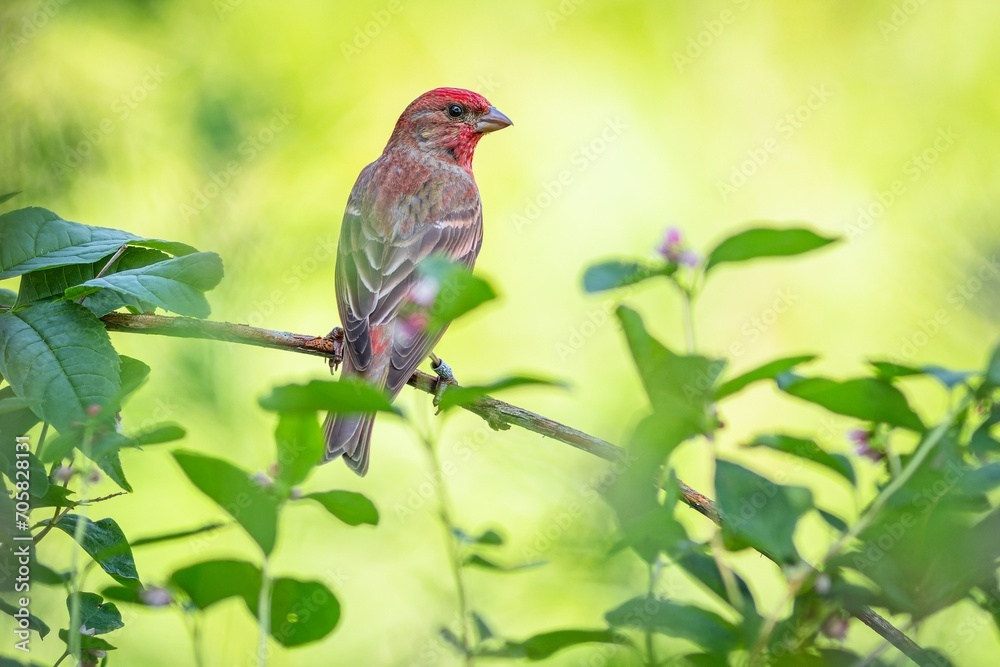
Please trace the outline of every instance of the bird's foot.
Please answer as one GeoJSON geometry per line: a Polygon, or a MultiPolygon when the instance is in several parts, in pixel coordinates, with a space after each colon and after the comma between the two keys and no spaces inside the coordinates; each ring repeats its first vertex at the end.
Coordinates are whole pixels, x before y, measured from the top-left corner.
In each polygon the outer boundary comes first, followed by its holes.
{"type": "Polygon", "coordinates": [[[451,368],[445,361],[431,353],[431,367],[437,376],[434,392],[433,405],[438,408],[442,396],[449,385],[457,385],[458,383],[451,368]]]}
{"type": "Polygon", "coordinates": [[[334,374],[343,360],[344,342],[344,330],[337,325],[324,339],[332,342],[332,357],[328,358],[331,374],[334,374]]]}

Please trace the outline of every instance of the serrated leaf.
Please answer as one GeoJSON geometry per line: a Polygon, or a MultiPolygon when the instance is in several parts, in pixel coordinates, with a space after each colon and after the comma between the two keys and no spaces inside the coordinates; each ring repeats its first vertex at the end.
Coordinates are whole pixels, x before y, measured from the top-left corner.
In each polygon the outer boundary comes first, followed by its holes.
{"type": "Polygon", "coordinates": [[[428,329],[433,331],[445,327],[452,321],[487,302],[496,298],[496,293],[490,284],[483,279],[473,275],[465,266],[439,256],[433,256],[421,262],[418,269],[422,280],[431,282],[435,286],[436,295],[429,313],[428,329]]]}
{"type": "Polygon", "coordinates": [[[277,447],[278,469],[277,479],[290,488],[300,484],[320,462],[324,454],[325,442],[315,412],[281,412],[275,435],[277,447]]]}
{"type": "Polygon", "coordinates": [[[718,505],[723,515],[723,535],[729,544],[747,544],[781,563],[795,563],[799,560],[793,539],[795,529],[799,519],[812,507],[812,493],[806,488],[779,485],[743,467],[725,460],[718,460],[716,464],[715,485],[718,505]]]}
{"type": "Polygon", "coordinates": [[[857,482],[851,461],[845,456],[829,453],[821,449],[813,440],[800,438],[779,434],[759,435],[750,443],[749,447],[765,447],[786,453],[799,458],[811,461],[825,467],[841,476],[853,485],[857,482]]]}
{"type": "Polygon", "coordinates": [[[138,238],[134,235],[118,230],[89,226],[64,220],[54,213],[42,208],[32,207],[13,211],[0,215],[0,280],[33,271],[58,266],[93,263],[112,254],[123,245],[138,238]]]}
{"type": "Polygon", "coordinates": [[[5,377],[19,397],[35,402],[33,412],[62,432],[85,420],[87,408],[92,405],[106,406],[114,402],[120,392],[119,359],[101,322],[82,306],[66,302],[40,303],[17,311],[0,311],[0,373],[5,377]]]}
{"type": "Polygon", "coordinates": [[[203,293],[212,289],[221,281],[223,274],[222,260],[216,253],[200,252],[177,257],[138,268],[124,270],[87,281],[78,286],[67,289],[65,294],[67,299],[76,299],[92,293],[97,289],[107,289],[122,295],[131,296],[145,303],[149,303],[168,311],[191,317],[204,318],[210,314],[210,307],[203,293]]]}
{"type": "MultiPolygon", "coordinates": [[[[134,588],[139,587],[139,579],[129,543],[121,529],[113,519],[107,518],[94,522],[85,517],[73,514],[65,514],[55,523],[55,527],[61,530],[74,539],[78,522],[83,522],[84,528],[79,544],[103,570],[122,585],[134,588]]],[[[50,520],[43,520],[43,524],[47,525],[50,520]]]]}
{"type": "Polygon", "coordinates": [[[873,378],[860,378],[843,381],[838,381],[820,377],[806,378],[786,374],[778,377],[778,388],[791,395],[816,404],[834,413],[869,421],[885,423],[920,432],[926,429],[919,417],[910,407],[905,396],[893,385],[887,381],[873,378]]]}
{"type": "Polygon", "coordinates": [[[260,399],[259,403],[264,409],[279,412],[312,411],[325,411],[336,414],[374,412],[398,412],[392,405],[385,394],[371,385],[358,380],[320,381],[316,380],[304,385],[292,384],[274,388],[268,395],[260,399]]]}
{"type": "Polygon", "coordinates": [[[798,228],[775,229],[767,228],[755,228],[738,233],[722,241],[707,255],[706,273],[719,264],[730,262],[741,262],[759,258],[799,255],[825,246],[838,240],[838,238],[822,236],[808,229],[798,228]]]}
{"type": "Polygon", "coordinates": [[[667,277],[673,275],[679,266],[674,263],[667,263],[657,266],[631,261],[624,261],[612,260],[593,265],[586,269],[583,279],[583,285],[586,292],[595,293],[639,283],[653,277],[662,276],[667,277]]]}
{"type": "Polygon", "coordinates": [[[776,360],[766,363],[723,383],[715,392],[715,400],[720,400],[740,391],[752,383],[763,380],[772,379],[785,372],[801,364],[809,362],[815,359],[816,355],[799,355],[776,360]]]}
{"type": "Polygon", "coordinates": [[[442,410],[446,410],[456,407],[470,405],[474,403],[485,396],[510,388],[535,385],[565,387],[563,383],[540,378],[524,376],[512,376],[486,385],[470,386],[464,386],[452,385],[447,387],[441,397],[438,407],[442,410]]]}
{"type": "Polygon", "coordinates": [[[281,501],[272,491],[263,487],[252,479],[248,473],[225,461],[193,452],[173,451],[173,456],[191,482],[200,490],[234,518],[267,555],[273,550],[277,536],[278,512],[281,501]]]}
{"type": "Polygon", "coordinates": [[[379,514],[374,504],[362,494],[346,491],[333,490],[333,491],[311,493],[304,496],[304,498],[314,500],[324,507],[328,512],[348,525],[357,526],[362,524],[377,525],[379,521],[379,514]]]}

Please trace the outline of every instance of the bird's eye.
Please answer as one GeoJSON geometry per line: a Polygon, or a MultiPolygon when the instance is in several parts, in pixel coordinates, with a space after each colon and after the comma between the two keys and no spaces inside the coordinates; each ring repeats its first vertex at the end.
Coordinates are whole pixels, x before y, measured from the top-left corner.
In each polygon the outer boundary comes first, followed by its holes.
{"type": "Polygon", "coordinates": [[[453,118],[457,118],[463,115],[465,111],[461,105],[457,104],[450,104],[447,110],[449,115],[453,118]]]}

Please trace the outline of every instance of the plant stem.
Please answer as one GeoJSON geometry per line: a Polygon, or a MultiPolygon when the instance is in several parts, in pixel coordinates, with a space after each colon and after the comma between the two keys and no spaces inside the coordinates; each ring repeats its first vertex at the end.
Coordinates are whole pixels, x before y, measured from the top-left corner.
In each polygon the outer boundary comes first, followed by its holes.
{"type": "MultiPolygon", "coordinates": [[[[645,633],[645,638],[648,667],[657,667],[658,662],[655,651],[654,638],[654,634],[652,629],[647,627],[645,633]]],[[[654,599],[657,580],[657,568],[655,563],[648,563],[648,598],[654,599]]]]}
{"type": "Polygon", "coordinates": [[[57,667],[62,663],[64,659],[70,655],[69,650],[66,650],[58,659],[54,664],[53,667],[57,667]]]}
{"type": "MultiPolygon", "coordinates": [[[[80,591],[83,576],[80,571],[79,564],[79,556],[85,536],[87,527],[87,520],[83,513],[82,504],[86,497],[89,475],[85,473],[80,476],[80,488],[79,493],[80,501],[74,533],[74,539],[76,546],[72,552],[71,563],[70,622],[68,632],[68,652],[78,660],[81,658],[80,591]]],[[[84,432],[80,450],[89,459],[93,437],[92,426],[88,420],[84,428],[84,432]]]]}
{"type": "Polygon", "coordinates": [[[437,455],[433,440],[429,437],[422,437],[423,442],[431,466],[436,479],[441,480],[438,486],[439,516],[445,530],[450,564],[455,584],[459,615],[459,637],[464,651],[466,667],[473,667],[475,663],[470,626],[470,617],[467,592],[464,580],[462,558],[454,531],[455,527],[450,499],[445,484],[445,477],[437,455]]]}
{"type": "Polygon", "coordinates": [[[696,349],[696,341],[693,310],[693,303],[694,297],[692,291],[688,289],[681,288],[683,296],[683,303],[684,305],[683,316],[685,327],[685,331],[686,349],[688,354],[694,354],[696,349]]]}
{"type": "Polygon", "coordinates": [[[271,586],[268,557],[264,555],[261,570],[262,575],[261,588],[258,603],[258,623],[260,632],[258,645],[257,658],[258,667],[266,667],[267,662],[268,642],[270,631],[271,601],[270,602],[271,586]]]}

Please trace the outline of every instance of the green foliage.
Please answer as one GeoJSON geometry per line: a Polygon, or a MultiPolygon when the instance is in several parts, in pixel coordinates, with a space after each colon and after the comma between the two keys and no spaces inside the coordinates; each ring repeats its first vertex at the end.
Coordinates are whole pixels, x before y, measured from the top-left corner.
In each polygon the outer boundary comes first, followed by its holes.
{"type": "MultiPolygon", "coordinates": [[[[85,552],[109,575],[122,585],[134,589],[140,585],[138,573],[129,543],[121,529],[113,519],[107,518],[94,522],[87,518],[73,514],[65,514],[55,521],[54,526],[76,540],[79,523],[83,523],[78,542],[85,552]]],[[[47,525],[51,521],[45,520],[42,525],[47,525]]]]}
{"type": "Polygon", "coordinates": [[[657,276],[670,277],[678,270],[678,264],[669,262],[659,265],[625,261],[608,261],[588,267],[584,273],[583,282],[584,289],[589,293],[595,293],[636,284],[657,276]]]}
{"type": "Polygon", "coordinates": [[[383,392],[366,383],[354,379],[335,381],[321,381],[315,380],[303,385],[292,384],[274,388],[268,395],[260,399],[260,404],[264,409],[277,412],[316,411],[325,411],[338,414],[364,412],[397,412],[383,392]]]}
{"type": "Polygon", "coordinates": [[[377,525],[379,521],[379,515],[374,503],[361,494],[352,492],[334,491],[320,492],[308,494],[303,497],[316,501],[325,508],[329,513],[350,526],[357,526],[362,524],[377,525]]]}
{"type": "Polygon", "coordinates": [[[452,262],[442,257],[432,257],[421,262],[419,270],[423,280],[429,282],[435,295],[429,311],[428,329],[432,331],[443,328],[455,319],[496,298],[497,294],[488,282],[472,274],[466,267],[452,262]]]}
{"type": "Polygon", "coordinates": [[[441,397],[438,407],[443,411],[456,407],[467,406],[475,403],[485,396],[490,395],[506,389],[524,386],[540,385],[545,386],[565,386],[558,382],[539,378],[523,376],[512,376],[484,385],[448,386],[441,397]]]}
{"type": "Polygon", "coordinates": [[[754,228],[734,235],[720,242],[707,256],[705,271],[707,272],[719,264],[730,262],[743,262],[759,258],[790,256],[802,254],[821,248],[836,241],[834,237],[826,237],[806,229],[782,229],[754,228]]]}
{"type": "Polygon", "coordinates": [[[787,373],[778,377],[778,386],[786,393],[818,405],[834,413],[865,420],[887,424],[917,431],[923,431],[925,427],[919,416],[911,409],[904,394],[889,382],[873,378],[859,378],[840,382],[824,378],[803,378],[787,373]]]}

